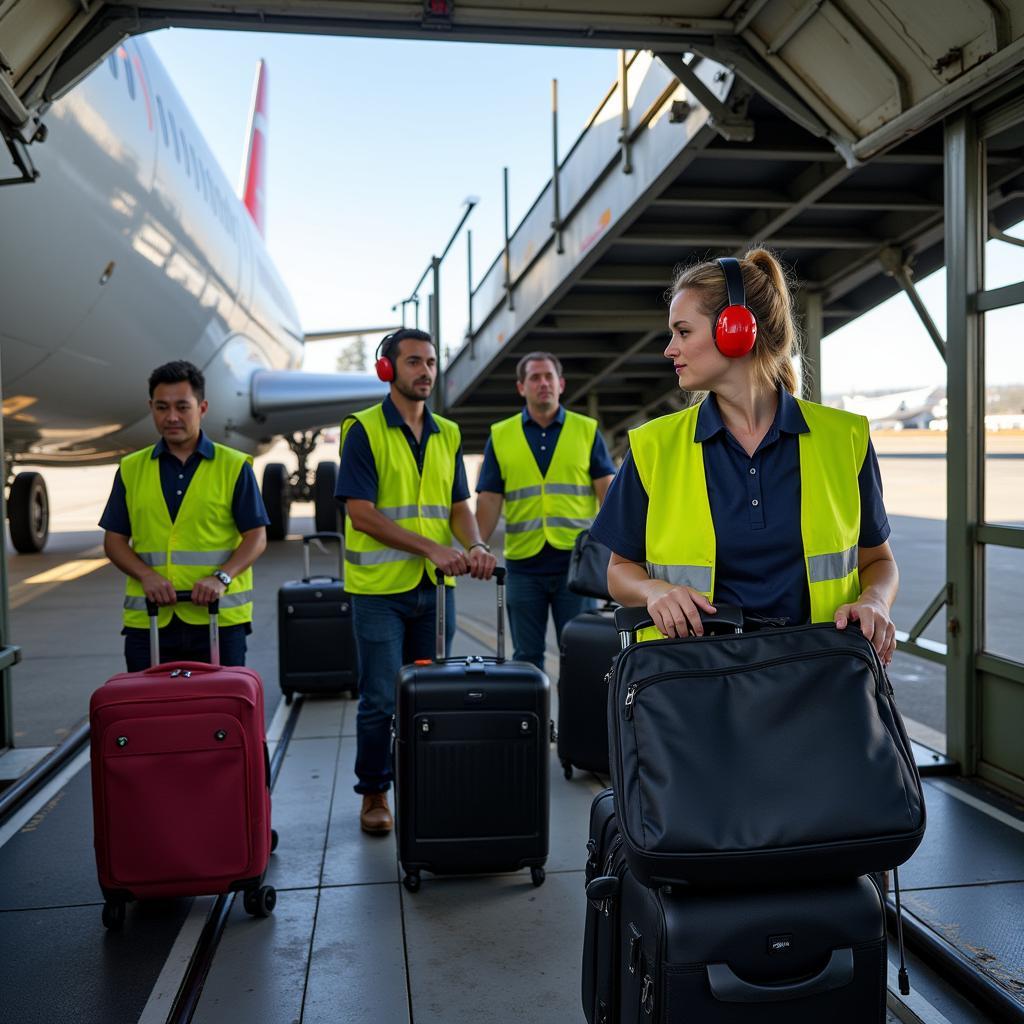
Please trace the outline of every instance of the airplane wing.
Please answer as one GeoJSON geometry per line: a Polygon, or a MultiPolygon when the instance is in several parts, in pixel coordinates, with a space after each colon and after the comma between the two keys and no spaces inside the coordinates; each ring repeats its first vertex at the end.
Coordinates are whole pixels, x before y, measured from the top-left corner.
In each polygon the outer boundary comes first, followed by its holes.
{"type": "Polygon", "coordinates": [[[251,377],[251,402],[253,414],[269,433],[285,435],[339,424],[347,414],[381,401],[389,387],[372,374],[358,373],[313,373],[289,370],[259,370],[251,377]]]}

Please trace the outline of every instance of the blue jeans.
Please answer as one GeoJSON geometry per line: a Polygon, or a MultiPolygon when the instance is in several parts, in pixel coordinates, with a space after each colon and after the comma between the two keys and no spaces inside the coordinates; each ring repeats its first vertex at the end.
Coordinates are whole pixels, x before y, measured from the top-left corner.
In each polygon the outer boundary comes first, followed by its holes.
{"type": "Polygon", "coordinates": [[[577,615],[596,606],[596,600],[575,593],[567,588],[567,574],[538,574],[510,571],[507,576],[507,605],[515,660],[531,662],[543,671],[549,607],[553,616],[558,643],[565,624],[577,615]]]}
{"type": "MultiPolygon", "coordinates": [[[[189,661],[210,662],[209,629],[206,625],[201,626],[185,623],[175,615],[167,625],[159,630],[161,663],[176,661],[189,661]]],[[[244,666],[247,647],[245,624],[230,626],[221,626],[218,631],[219,641],[220,663],[226,666],[244,666]]],[[[128,672],[144,671],[150,665],[149,630],[130,627],[125,629],[124,653],[128,672]]]]}
{"type": "MultiPolygon", "coordinates": [[[[400,667],[416,660],[433,658],[436,651],[436,592],[434,587],[420,587],[404,593],[389,595],[352,595],[353,621],[359,668],[359,702],[357,714],[357,750],[355,768],[358,781],[354,788],[357,793],[386,792],[393,779],[390,730],[395,708],[396,681],[400,667]]],[[[453,588],[446,588],[446,651],[451,645],[455,630],[455,604],[453,588]]]]}

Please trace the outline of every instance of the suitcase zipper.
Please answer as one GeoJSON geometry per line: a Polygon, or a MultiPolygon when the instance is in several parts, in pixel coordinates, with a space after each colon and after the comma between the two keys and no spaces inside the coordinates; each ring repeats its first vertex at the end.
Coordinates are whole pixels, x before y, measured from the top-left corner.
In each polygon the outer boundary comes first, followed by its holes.
{"type": "MultiPolygon", "coordinates": [[[[660,673],[634,683],[630,684],[626,692],[624,704],[624,715],[626,720],[631,720],[637,693],[651,685],[670,679],[690,679],[708,676],[720,676],[724,674],[723,669],[704,669],[691,671],[682,670],[660,673]]],[[[866,663],[872,671],[877,691],[879,687],[879,678],[871,659],[854,647],[834,650],[813,652],[805,656],[804,660],[812,660],[828,657],[833,657],[843,653],[851,654],[866,663]]],[[[748,672],[788,663],[793,659],[791,655],[743,665],[742,671],[748,672]]]]}

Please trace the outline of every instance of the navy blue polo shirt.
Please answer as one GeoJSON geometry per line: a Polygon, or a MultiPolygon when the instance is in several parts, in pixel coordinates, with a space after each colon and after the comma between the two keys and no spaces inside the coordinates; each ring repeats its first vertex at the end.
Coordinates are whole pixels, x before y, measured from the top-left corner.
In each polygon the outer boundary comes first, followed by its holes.
{"type": "MultiPolygon", "coordinates": [[[[694,439],[701,444],[711,512],[716,538],[716,573],[714,602],[737,604],[749,613],[785,617],[794,624],[810,621],[810,605],[801,534],[801,489],[798,436],[809,430],[796,399],[782,389],[774,422],[751,458],[726,428],[713,393],[700,407],[694,439]]],[[[591,534],[622,557],[643,564],[646,560],[645,544],[648,498],[630,452],[610,487],[591,534]]],[[[883,502],[881,478],[873,446],[870,442],[858,477],[861,505],[860,547],[876,547],[889,538],[890,529],[883,502]]],[[[686,529],[686,502],[681,495],[679,529],[686,529]]]]}
{"type": "MultiPolygon", "coordinates": [[[[175,521],[186,492],[202,460],[215,458],[216,448],[201,430],[196,449],[183,463],[170,451],[162,437],[155,445],[151,457],[159,460],[161,488],[171,521],[175,521]]],[[[240,534],[270,523],[252,467],[247,461],[243,466],[235,485],[232,500],[232,514],[240,534]]],[[[130,537],[132,530],[124,485],[119,468],[113,480],[111,492],[99,523],[102,529],[130,537]]],[[[221,627],[221,629],[245,628],[246,633],[251,632],[251,624],[235,627],[221,627]]]]}
{"type": "MultiPolygon", "coordinates": [[[[356,419],[347,432],[341,454],[335,497],[339,504],[351,498],[376,502],[379,488],[379,476],[367,433],[363,424],[356,419]]],[[[441,431],[428,408],[424,407],[424,425],[419,442],[388,394],[382,404],[384,417],[388,427],[401,430],[409,445],[419,471],[422,476],[426,448],[431,436],[441,431]]],[[[455,456],[455,473],[452,486],[451,505],[467,500],[470,494],[461,444],[455,456]]],[[[425,574],[421,585],[435,585],[425,574]]]]}
{"type": "MultiPolygon", "coordinates": [[[[522,423],[525,437],[542,476],[547,474],[566,416],[566,410],[560,405],[554,419],[547,427],[543,427],[533,420],[526,407],[522,411],[522,423]]],[[[557,549],[546,542],[536,555],[521,559],[507,559],[507,567],[512,571],[536,574],[562,574],[568,572],[571,552],[557,549]]],[[[486,492],[504,494],[505,488],[500,466],[493,450],[492,439],[488,437],[476,489],[477,493],[486,492]]],[[[593,479],[614,475],[616,469],[600,431],[596,431],[590,455],[589,475],[593,479]]]]}

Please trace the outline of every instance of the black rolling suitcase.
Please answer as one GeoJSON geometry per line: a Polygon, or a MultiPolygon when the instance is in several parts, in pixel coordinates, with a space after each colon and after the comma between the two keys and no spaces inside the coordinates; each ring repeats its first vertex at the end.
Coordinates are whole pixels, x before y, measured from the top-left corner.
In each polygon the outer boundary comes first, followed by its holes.
{"type": "Polygon", "coordinates": [[[614,608],[608,608],[583,612],[567,623],[562,632],[558,698],[557,746],[558,756],[567,779],[572,777],[573,766],[607,776],[609,772],[607,702],[607,674],[621,645],[614,621],[614,608]]]}
{"type": "Polygon", "coordinates": [[[504,569],[495,569],[498,599],[497,657],[444,658],[444,597],[439,592],[437,624],[438,640],[436,661],[404,666],[398,675],[394,748],[397,836],[406,889],[418,891],[422,869],[441,874],[511,871],[529,867],[534,885],[542,884],[548,849],[549,684],[546,675],[531,664],[504,661],[504,569]]]}
{"type": "Polygon", "coordinates": [[[343,539],[341,533],[313,533],[303,537],[304,572],[303,579],[285,582],[278,591],[278,626],[279,682],[287,703],[291,702],[294,693],[334,693],[348,690],[355,696],[358,686],[356,650],[353,630],[352,605],[342,583],[342,561],[343,539]],[[314,540],[338,543],[339,554],[338,576],[312,576],[310,570],[310,545],[314,540]]]}

